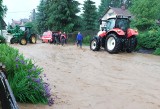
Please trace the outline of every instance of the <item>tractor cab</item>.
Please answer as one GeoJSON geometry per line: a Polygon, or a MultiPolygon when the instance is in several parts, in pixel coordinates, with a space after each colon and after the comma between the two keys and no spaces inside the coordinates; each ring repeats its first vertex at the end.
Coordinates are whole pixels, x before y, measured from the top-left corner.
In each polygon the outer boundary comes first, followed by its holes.
{"type": "Polygon", "coordinates": [[[29,38],[31,34],[31,27],[30,26],[26,26],[24,27],[25,35],[28,39],[29,38]]]}
{"type": "Polygon", "coordinates": [[[115,16],[117,17],[113,17],[106,20],[102,20],[102,22],[105,24],[100,28],[104,30],[105,29],[107,31],[109,31],[115,28],[117,28],[123,30],[125,33],[129,27],[130,29],[130,16],[126,17],[122,16],[115,16]]]}

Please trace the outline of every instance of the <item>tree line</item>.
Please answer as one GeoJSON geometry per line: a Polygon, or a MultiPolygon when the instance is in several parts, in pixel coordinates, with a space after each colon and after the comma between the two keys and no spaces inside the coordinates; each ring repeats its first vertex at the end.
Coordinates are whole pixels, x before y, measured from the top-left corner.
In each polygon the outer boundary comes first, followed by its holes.
{"type": "Polygon", "coordinates": [[[128,7],[130,5],[130,1],[128,0],[101,0],[101,3],[99,7],[97,9],[95,2],[91,0],[85,0],[84,3],[85,4],[80,4],[78,1],[74,0],[41,0],[39,5],[38,8],[38,12],[36,18],[37,18],[36,22],[38,31],[41,32],[48,30],[56,30],[54,31],[60,30],[68,32],[71,32],[79,30],[98,30],[99,28],[99,19],[106,11],[109,7],[109,6],[116,7],[121,7],[122,4],[124,4],[128,7]],[[79,7],[81,6],[82,8],[79,7]]]}

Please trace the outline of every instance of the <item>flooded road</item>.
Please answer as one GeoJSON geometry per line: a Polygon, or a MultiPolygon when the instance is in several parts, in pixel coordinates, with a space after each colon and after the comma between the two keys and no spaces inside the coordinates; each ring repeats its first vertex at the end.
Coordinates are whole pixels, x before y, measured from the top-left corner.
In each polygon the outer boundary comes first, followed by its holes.
{"type": "Polygon", "coordinates": [[[98,52],[94,52],[89,49],[89,47],[85,47],[81,50],[74,45],[67,45],[63,47],[59,45],[53,45],[40,42],[34,45],[30,44],[24,46],[17,44],[11,45],[15,48],[19,49],[20,53],[23,53],[26,58],[30,58],[34,60],[36,64],[43,68],[44,72],[47,76],[49,80],[50,85],[52,88],[52,95],[57,95],[57,98],[53,106],[40,105],[20,104],[19,105],[21,109],[160,109],[160,57],[152,55],[147,54],[133,53],[129,53],[110,54],[103,50],[101,50],[98,52]]]}

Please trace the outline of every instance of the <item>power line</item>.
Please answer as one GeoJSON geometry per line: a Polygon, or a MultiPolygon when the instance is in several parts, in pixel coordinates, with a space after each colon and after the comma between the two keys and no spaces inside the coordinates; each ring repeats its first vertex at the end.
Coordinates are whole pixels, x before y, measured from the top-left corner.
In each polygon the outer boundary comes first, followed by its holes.
{"type": "Polygon", "coordinates": [[[33,10],[32,8],[32,10],[20,11],[10,11],[6,13],[23,13],[32,12],[33,10]]]}
{"type": "Polygon", "coordinates": [[[31,11],[16,11],[14,12],[6,12],[9,13],[27,13],[31,11]]]}

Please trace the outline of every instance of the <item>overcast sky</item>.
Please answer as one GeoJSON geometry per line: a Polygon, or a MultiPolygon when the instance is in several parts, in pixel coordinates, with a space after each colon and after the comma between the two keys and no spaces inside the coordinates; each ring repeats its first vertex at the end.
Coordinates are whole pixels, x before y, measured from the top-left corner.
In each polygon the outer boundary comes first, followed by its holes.
{"type": "MultiPolygon", "coordinates": [[[[4,16],[4,21],[5,19],[6,23],[10,22],[10,24],[12,19],[17,20],[21,19],[22,18],[29,18],[29,16],[32,10],[36,8],[37,8],[37,7],[39,4],[40,0],[3,0],[3,5],[6,5],[8,9],[6,16],[5,18],[4,16]]],[[[97,7],[98,7],[98,4],[99,6],[101,0],[91,0],[95,2],[97,7]]],[[[79,1],[82,5],[84,0],[76,0],[79,1]]]]}

